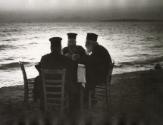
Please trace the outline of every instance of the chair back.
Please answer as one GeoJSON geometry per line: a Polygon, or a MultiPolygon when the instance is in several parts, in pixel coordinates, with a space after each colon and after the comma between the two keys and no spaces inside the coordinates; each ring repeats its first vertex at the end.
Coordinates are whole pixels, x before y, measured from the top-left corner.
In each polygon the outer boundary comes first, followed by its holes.
{"type": "Polygon", "coordinates": [[[28,103],[29,98],[29,94],[28,81],[27,76],[23,62],[19,62],[21,70],[23,75],[24,85],[24,102],[27,103],[28,103]]]}
{"type": "Polygon", "coordinates": [[[114,62],[113,62],[111,63],[110,64],[107,77],[106,80],[107,78],[107,82],[102,85],[97,85],[95,89],[95,96],[96,100],[95,98],[96,101],[99,100],[103,101],[105,97],[106,107],[107,109],[108,107],[109,102],[111,105],[111,91],[110,93],[111,87],[111,83],[112,73],[114,65],[114,62]]]}
{"type": "Polygon", "coordinates": [[[107,80],[106,87],[106,102],[107,106],[106,104],[107,108],[108,108],[109,103],[110,105],[110,109],[111,107],[111,84],[112,74],[114,66],[114,62],[110,63],[110,64],[108,72],[107,80]]]}
{"type": "Polygon", "coordinates": [[[62,113],[65,108],[66,103],[67,104],[65,100],[66,100],[65,89],[65,81],[66,73],[66,69],[56,69],[52,70],[48,69],[41,69],[42,84],[43,90],[43,102],[44,110],[45,112],[48,108],[48,106],[50,106],[54,108],[55,109],[60,109],[60,113],[61,111],[62,113]]]}
{"type": "Polygon", "coordinates": [[[114,66],[114,62],[112,62],[111,64],[110,62],[108,73],[107,80],[107,84],[111,83],[112,74],[114,66]]]}

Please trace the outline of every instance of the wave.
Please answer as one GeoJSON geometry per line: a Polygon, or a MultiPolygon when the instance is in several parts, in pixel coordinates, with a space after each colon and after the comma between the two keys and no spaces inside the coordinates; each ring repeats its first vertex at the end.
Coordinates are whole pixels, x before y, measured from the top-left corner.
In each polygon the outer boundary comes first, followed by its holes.
{"type": "Polygon", "coordinates": [[[8,36],[8,35],[4,33],[0,33],[0,37],[4,37],[8,36]]]}
{"type": "Polygon", "coordinates": [[[0,62],[7,61],[13,61],[14,59],[14,57],[9,57],[5,58],[1,58],[0,61],[0,62]]]}
{"type": "Polygon", "coordinates": [[[130,65],[128,66],[135,65],[148,65],[158,63],[163,62],[163,56],[159,57],[150,59],[142,60],[130,62],[122,62],[118,65],[116,66],[121,67],[125,65],[130,65]]]}
{"type": "Polygon", "coordinates": [[[1,50],[12,49],[16,49],[17,47],[16,46],[8,45],[0,45],[0,52],[1,50]]]}
{"type": "Polygon", "coordinates": [[[31,45],[35,45],[39,43],[36,42],[35,42],[28,43],[31,45]]]}
{"type": "Polygon", "coordinates": [[[140,41],[155,41],[157,39],[155,37],[149,36],[145,38],[140,41]]]}
{"type": "MultiPolygon", "coordinates": [[[[142,67],[146,65],[153,65],[159,63],[163,64],[163,63],[160,62],[163,62],[163,55],[162,57],[158,57],[158,58],[151,59],[140,61],[126,62],[120,62],[122,63],[115,64],[115,68],[119,68],[132,67],[130,66],[135,67],[142,67]]],[[[13,63],[0,64],[0,68],[1,70],[5,70],[12,69],[20,67],[19,62],[11,62],[13,63]]],[[[23,62],[25,66],[26,65],[28,66],[32,66],[37,63],[35,62],[23,62]]],[[[12,60],[10,57],[8,60],[12,60]]]]}
{"type": "Polygon", "coordinates": [[[2,32],[6,33],[11,32],[20,32],[20,29],[4,29],[2,32]]]}
{"type": "Polygon", "coordinates": [[[158,49],[163,48],[163,45],[154,45],[150,47],[151,49],[156,48],[158,49]]]}
{"type": "MultiPolygon", "coordinates": [[[[14,69],[20,67],[20,66],[19,62],[11,62],[13,63],[1,64],[0,65],[0,69],[3,70],[14,69]]],[[[27,62],[23,62],[24,65],[30,66],[34,64],[35,63],[27,62]]]]}
{"type": "Polygon", "coordinates": [[[40,37],[34,36],[36,37],[31,37],[27,39],[38,39],[40,37]]]}
{"type": "Polygon", "coordinates": [[[15,38],[10,38],[12,39],[6,39],[2,41],[10,41],[8,42],[13,41],[17,41],[19,39],[15,38]]]}

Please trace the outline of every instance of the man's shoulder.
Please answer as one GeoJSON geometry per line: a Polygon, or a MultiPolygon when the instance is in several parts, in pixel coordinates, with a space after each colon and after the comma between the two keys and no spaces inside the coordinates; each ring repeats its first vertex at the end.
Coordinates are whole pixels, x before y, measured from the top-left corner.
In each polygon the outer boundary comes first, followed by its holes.
{"type": "MultiPolygon", "coordinates": [[[[80,49],[84,49],[82,46],[78,45],[76,45],[76,48],[80,49]]],[[[68,50],[68,47],[65,47],[61,50],[68,50]]]]}
{"type": "Polygon", "coordinates": [[[101,45],[97,45],[98,48],[101,49],[105,49],[106,51],[106,48],[105,47],[101,45]]]}
{"type": "Polygon", "coordinates": [[[65,51],[68,50],[68,47],[65,47],[61,50],[65,51]]]}
{"type": "Polygon", "coordinates": [[[49,54],[43,55],[42,58],[43,59],[47,58],[51,56],[50,52],[49,54]]]}
{"type": "Polygon", "coordinates": [[[84,49],[82,46],[78,45],[76,47],[80,49],[84,49]]]}
{"type": "Polygon", "coordinates": [[[85,51],[85,50],[82,46],[78,45],[77,48],[79,51],[85,51]]]}
{"type": "Polygon", "coordinates": [[[110,61],[111,61],[111,57],[109,52],[104,46],[100,45],[99,46],[99,52],[101,55],[105,55],[106,58],[107,56],[110,61]]]}
{"type": "Polygon", "coordinates": [[[104,46],[100,45],[99,45],[95,48],[98,50],[104,52],[108,52],[108,51],[104,46]]]}

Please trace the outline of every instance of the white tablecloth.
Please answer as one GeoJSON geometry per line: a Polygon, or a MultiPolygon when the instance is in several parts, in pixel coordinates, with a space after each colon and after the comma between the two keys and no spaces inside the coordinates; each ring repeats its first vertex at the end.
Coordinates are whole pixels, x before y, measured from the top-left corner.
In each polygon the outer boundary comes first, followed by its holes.
{"type": "Polygon", "coordinates": [[[82,86],[85,87],[86,81],[86,70],[85,65],[81,64],[78,64],[77,77],[79,83],[82,83],[82,86]]]}

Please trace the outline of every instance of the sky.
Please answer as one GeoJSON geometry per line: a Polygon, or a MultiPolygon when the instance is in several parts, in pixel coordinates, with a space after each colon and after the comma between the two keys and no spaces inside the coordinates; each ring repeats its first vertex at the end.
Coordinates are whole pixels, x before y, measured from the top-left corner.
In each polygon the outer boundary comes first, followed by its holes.
{"type": "Polygon", "coordinates": [[[160,12],[163,12],[163,0],[0,0],[0,18],[1,20],[16,19],[28,19],[32,18],[43,19],[64,19],[68,18],[89,19],[163,19],[163,14],[160,12]]]}

